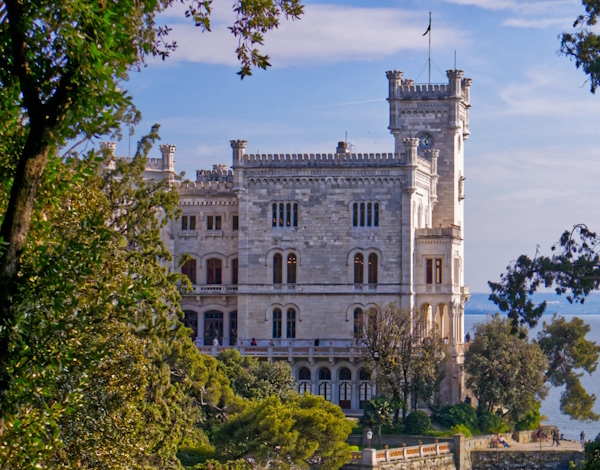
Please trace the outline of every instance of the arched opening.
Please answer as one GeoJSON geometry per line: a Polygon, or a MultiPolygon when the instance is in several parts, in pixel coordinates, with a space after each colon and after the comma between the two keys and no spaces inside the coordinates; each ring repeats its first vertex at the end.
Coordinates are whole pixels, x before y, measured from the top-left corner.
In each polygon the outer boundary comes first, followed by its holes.
{"type": "Polygon", "coordinates": [[[354,284],[363,284],[364,280],[364,257],[361,253],[357,253],[354,257],[354,284]]]}
{"type": "Polygon", "coordinates": [[[296,311],[293,309],[288,309],[287,312],[286,335],[287,338],[296,338],[296,311]]]}
{"type": "Polygon", "coordinates": [[[338,376],[339,380],[345,380],[350,381],[352,378],[351,370],[346,367],[343,368],[338,371],[338,376]]]}
{"type": "Polygon", "coordinates": [[[276,284],[281,284],[282,282],[282,277],[283,265],[282,261],[283,259],[281,254],[277,253],[273,256],[273,283],[276,284]]]}
{"type": "Polygon", "coordinates": [[[364,317],[363,310],[359,308],[355,308],[353,315],[353,333],[355,338],[360,338],[363,332],[364,317]]]}
{"type": "Polygon", "coordinates": [[[273,310],[273,317],[272,334],[273,338],[277,339],[282,337],[282,311],[278,308],[273,310]]]}
{"type": "Polygon", "coordinates": [[[198,313],[194,311],[184,310],[184,316],[183,323],[185,327],[193,329],[191,336],[192,341],[196,341],[198,330],[198,313]]]}
{"type": "Polygon", "coordinates": [[[222,261],[217,258],[212,258],[207,260],[207,284],[212,285],[222,285],[222,261]]]}
{"type": "Polygon", "coordinates": [[[331,370],[325,367],[319,370],[319,380],[331,380],[331,370]]]}
{"type": "Polygon", "coordinates": [[[320,381],[318,389],[319,395],[323,397],[326,401],[331,401],[331,371],[327,368],[321,368],[319,371],[319,381],[320,381]]]}
{"type": "Polygon", "coordinates": [[[311,373],[310,369],[306,367],[303,367],[299,369],[298,375],[298,379],[299,381],[308,380],[310,381],[311,379],[311,373]]]}
{"type": "Polygon", "coordinates": [[[447,304],[439,304],[436,308],[435,321],[440,335],[444,340],[445,344],[449,344],[451,331],[450,330],[450,322],[448,308],[447,304]]]}
{"type": "Polygon", "coordinates": [[[352,391],[352,387],[350,383],[346,382],[339,383],[339,404],[340,408],[345,409],[351,409],[352,391]]]}
{"type": "Polygon", "coordinates": [[[223,330],[223,313],[218,311],[210,311],[205,313],[204,318],[204,345],[213,345],[214,338],[218,339],[219,344],[222,344],[223,330]]]}
{"type": "Polygon", "coordinates": [[[295,284],[296,282],[297,263],[297,259],[295,254],[289,254],[287,258],[287,283],[290,284],[295,284]]]}
{"type": "Polygon", "coordinates": [[[378,257],[376,253],[371,253],[368,258],[368,284],[377,284],[378,280],[378,257]]]}
{"type": "Polygon", "coordinates": [[[182,265],[181,270],[182,274],[188,277],[188,278],[192,284],[196,284],[197,279],[196,276],[197,271],[196,268],[196,259],[189,259],[182,265]]]}

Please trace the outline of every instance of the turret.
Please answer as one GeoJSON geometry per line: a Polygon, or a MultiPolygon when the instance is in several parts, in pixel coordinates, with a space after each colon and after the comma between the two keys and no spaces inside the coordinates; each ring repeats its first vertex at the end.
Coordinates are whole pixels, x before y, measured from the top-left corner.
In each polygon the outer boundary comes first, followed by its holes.
{"type": "Polygon", "coordinates": [[[247,144],[247,140],[230,140],[233,156],[233,163],[232,167],[234,171],[234,191],[243,191],[243,160],[247,144]]]}
{"type": "Polygon", "coordinates": [[[343,141],[339,141],[336,150],[336,154],[342,154],[351,153],[348,142],[343,141]]]}
{"type": "Polygon", "coordinates": [[[176,147],[175,145],[167,144],[160,145],[160,149],[162,157],[163,170],[174,171],[175,167],[174,154],[176,147]]]}
{"type": "Polygon", "coordinates": [[[110,155],[114,156],[117,145],[117,143],[116,142],[112,142],[108,141],[110,142],[101,142],[100,145],[101,150],[105,150],[105,149],[109,151],[110,155]]]}

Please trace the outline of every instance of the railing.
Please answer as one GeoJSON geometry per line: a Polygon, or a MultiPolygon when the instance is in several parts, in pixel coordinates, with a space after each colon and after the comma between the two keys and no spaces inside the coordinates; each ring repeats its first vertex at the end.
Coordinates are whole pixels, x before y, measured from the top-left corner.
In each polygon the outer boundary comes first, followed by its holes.
{"type": "Polygon", "coordinates": [[[188,295],[193,294],[212,295],[211,294],[217,295],[228,294],[230,295],[237,294],[238,287],[235,285],[221,286],[223,285],[193,285],[190,291],[184,293],[188,295]]]}
{"type": "Polygon", "coordinates": [[[443,455],[450,454],[452,450],[452,444],[449,442],[439,444],[436,440],[436,444],[432,444],[413,446],[408,447],[404,444],[402,448],[394,448],[390,449],[386,446],[385,450],[365,449],[361,452],[352,452],[352,457],[351,464],[359,464],[363,466],[370,466],[375,467],[386,463],[398,461],[405,461],[413,459],[433,457],[443,455]]]}
{"type": "Polygon", "coordinates": [[[336,347],[330,346],[328,347],[300,346],[210,346],[197,345],[199,352],[208,355],[217,356],[221,351],[232,348],[238,350],[241,354],[255,357],[278,358],[276,357],[297,358],[333,358],[337,357],[352,358],[359,358],[363,357],[363,352],[361,348],[357,347],[336,347]]]}
{"type": "Polygon", "coordinates": [[[461,226],[452,225],[449,227],[427,228],[420,228],[415,230],[415,234],[416,238],[429,237],[444,237],[461,238],[461,226]]]}

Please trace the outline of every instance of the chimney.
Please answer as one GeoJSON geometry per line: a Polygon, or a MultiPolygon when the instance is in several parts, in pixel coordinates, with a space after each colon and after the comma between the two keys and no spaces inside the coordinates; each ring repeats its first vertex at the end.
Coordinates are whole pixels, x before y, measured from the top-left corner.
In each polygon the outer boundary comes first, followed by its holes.
{"type": "Polygon", "coordinates": [[[346,154],[350,153],[349,145],[348,143],[343,141],[339,141],[338,144],[336,151],[336,154],[346,154]]]}

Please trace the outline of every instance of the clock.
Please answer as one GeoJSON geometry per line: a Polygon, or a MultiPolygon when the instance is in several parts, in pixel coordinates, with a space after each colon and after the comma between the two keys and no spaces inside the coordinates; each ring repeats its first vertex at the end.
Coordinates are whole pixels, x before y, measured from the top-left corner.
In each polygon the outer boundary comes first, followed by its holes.
{"type": "Polygon", "coordinates": [[[428,149],[432,148],[433,144],[433,137],[428,133],[423,133],[418,136],[419,138],[419,147],[422,149],[428,149]]]}

